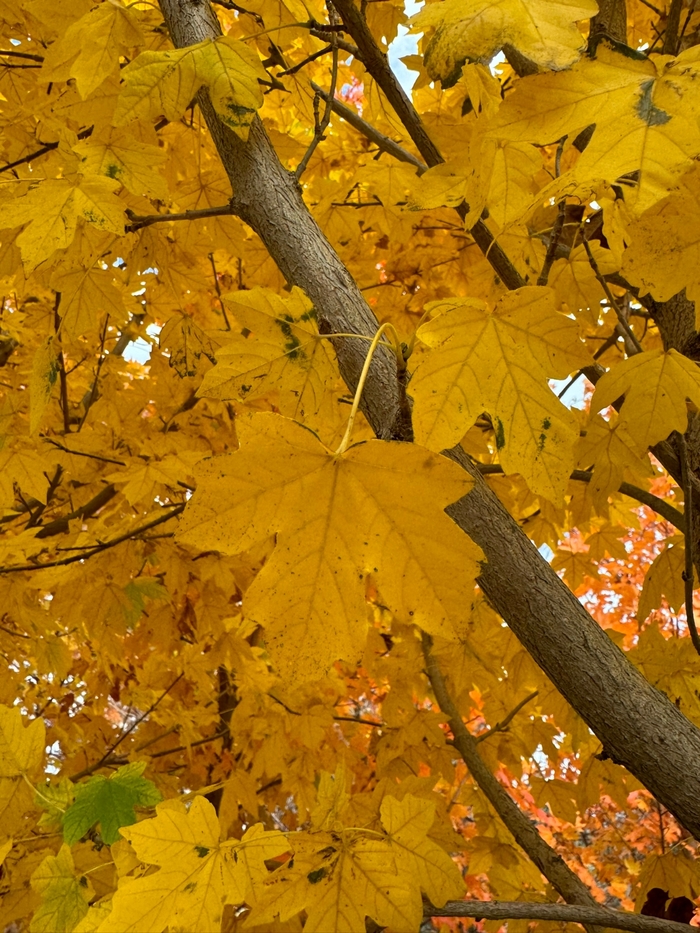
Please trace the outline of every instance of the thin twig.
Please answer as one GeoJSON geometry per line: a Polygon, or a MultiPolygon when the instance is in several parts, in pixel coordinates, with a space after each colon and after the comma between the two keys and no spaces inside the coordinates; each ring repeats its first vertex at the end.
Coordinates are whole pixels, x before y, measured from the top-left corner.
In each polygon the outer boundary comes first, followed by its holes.
{"type": "Polygon", "coordinates": [[[96,399],[97,395],[97,390],[100,372],[106,358],[104,351],[109,319],[109,313],[107,313],[105,319],[100,338],[100,353],[96,368],[94,379],[89,393],[83,401],[85,408],[84,412],[78,426],[76,433],[80,432],[86,420],[92,405],[96,399]]]}
{"type": "MultiPolygon", "coordinates": [[[[70,417],[67,384],[67,377],[65,367],[65,361],[62,349],[59,349],[57,356],[59,367],[61,410],[62,408],[64,435],[70,433],[70,417]]],[[[61,321],[59,310],[61,299],[61,292],[55,292],[54,313],[54,330],[56,337],[58,337],[61,321]]]]}
{"type": "Polygon", "coordinates": [[[44,62],[44,57],[40,55],[27,53],[16,50],[0,50],[0,56],[17,57],[26,59],[41,63],[44,62]]]}
{"type": "Polygon", "coordinates": [[[566,217],[566,209],[565,200],[562,199],[559,203],[557,217],[552,229],[546,255],[542,269],[536,283],[539,286],[546,286],[552,266],[555,260],[557,249],[564,225],[566,217]]]}
{"type": "Polygon", "coordinates": [[[277,73],[276,77],[280,78],[284,76],[291,76],[295,74],[308,64],[327,54],[328,52],[332,51],[333,45],[327,45],[327,46],[309,55],[297,64],[287,69],[277,73]]]}
{"type": "MultiPolygon", "coordinates": [[[[298,180],[306,169],[313,154],[320,143],[325,137],[325,132],[330,122],[337,83],[338,71],[338,45],[336,33],[331,33],[332,59],[331,78],[330,87],[325,102],[325,108],[323,118],[315,126],[313,139],[295,170],[295,175],[298,180]]],[[[319,99],[317,94],[315,100],[319,99]]]]}
{"type": "Polygon", "coordinates": [[[219,216],[235,215],[235,211],[231,205],[226,205],[198,209],[177,213],[163,213],[151,215],[137,215],[128,208],[125,212],[131,223],[125,227],[125,232],[131,232],[156,223],[174,221],[187,221],[219,216]]]}
{"type": "Polygon", "coordinates": [[[687,925],[672,921],[634,913],[619,911],[597,905],[593,906],[528,902],[507,902],[470,900],[461,902],[452,901],[437,909],[431,905],[424,905],[424,917],[465,917],[480,920],[541,920],[557,922],[573,922],[585,925],[624,930],[634,933],[687,933],[687,925]]]}
{"type": "MultiPolygon", "coordinates": [[[[623,494],[640,502],[659,514],[667,521],[682,532],[685,527],[685,517],[682,512],[663,500],[648,491],[627,482],[621,482],[618,491],[623,494]]],[[[497,464],[480,464],[476,466],[483,475],[503,474],[503,466],[497,464]]],[[[583,482],[591,482],[594,475],[593,471],[575,470],[570,475],[570,479],[583,482]]]]}
{"type": "Polygon", "coordinates": [[[127,738],[129,734],[141,724],[157,707],[165,697],[182,678],[185,672],[181,672],[163,692],[159,696],[150,707],[135,720],[121,735],[113,744],[98,762],[75,775],[71,776],[70,780],[75,782],[81,778],[90,775],[103,766],[107,760],[111,757],[118,746],[127,738]]]}
{"type": "MultiPolygon", "coordinates": [[[[45,154],[58,148],[60,142],[54,142],[42,145],[40,149],[34,151],[12,162],[0,167],[0,173],[6,172],[22,164],[28,163],[40,157],[45,154]]],[[[94,127],[92,126],[84,130],[80,131],[77,135],[78,140],[82,140],[87,138],[93,134],[94,127]]]]}
{"type": "Polygon", "coordinates": [[[231,327],[223,301],[214,258],[213,252],[210,252],[208,255],[212,268],[214,279],[215,288],[221,308],[225,323],[226,330],[231,331],[231,327]]]}
{"type": "Polygon", "coordinates": [[[70,449],[52,438],[44,436],[42,436],[42,439],[63,451],[72,455],[79,456],[126,467],[127,463],[120,460],[92,453],[83,452],[70,449]]]}
{"type": "MultiPolygon", "coordinates": [[[[415,166],[420,175],[427,170],[428,166],[417,157],[383,134],[361,117],[353,110],[338,100],[332,98],[332,107],[334,112],[382,150],[393,156],[398,160],[415,166]]],[[[312,81],[311,88],[326,101],[329,99],[327,93],[312,81]]]]}
{"type": "Polygon", "coordinates": [[[44,538],[54,536],[68,531],[70,521],[74,519],[82,519],[92,516],[109,502],[117,493],[116,487],[111,484],[105,487],[84,505],[66,515],[56,519],[41,527],[35,536],[37,538],[44,538]]]}
{"type": "Polygon", "coordinates": [[[687,446],[684,435],[677,431],[677,443],[681,468],[681,479],[684,495],[684,523],[683,530],[685,541],[685,567],[683,574],[687,623],[693,644],[697,653],[700,654],[700,640],[694,615],[693,597],[694,587],[693,530],[693,517],[692,488],[689,479],[689,470],[687,446]]]}
{"type": "Polygon", "coordinates": [[[43,563],[35,563],[5,567],[0,567],[0,576],[12,573],[37,571],[52,567],[63,566],[88,559],[93,556],[127,541],[150,529],[170,520],[177,515],[181,514],[185,507],[185,503],[169,507],[171,511],[110,541],[95,545],[88,552],[43,563]]]}
{"type": "MultiPolygon", "coordinates": [[[[356,58],[359,58],[357,46],[338,37],[337,40],[337,44],[338,48],[346,52],[356,58]]],[[[327,31],[318,29],[311,29],[309,34],[317,38],[327,41],[328,39],[328,35],[327,31]]]]}
{"type": "Polygon", "coordinates": [[[587,238],[583,236],[582,241],[588,257],[589,263],[597,279],[603,288],[607,298],[617,317],[620,325],[626,335],[634,348],[634,353],[642,353],[643,349],[640,343],[623,314],[610,290],[609,286],[605,278],[601,273],[591,249],[587,238]]]}
{"type": "Polygon", "coordinates": [[[495,733],[506,731],[510,723],[520,710],[533,699],[538,696],[539,691],[535,690],[527,696],[502,720],[497,723],[487,731],[475,736],[474,740],[477,744],[487,739],[495,733]]]}

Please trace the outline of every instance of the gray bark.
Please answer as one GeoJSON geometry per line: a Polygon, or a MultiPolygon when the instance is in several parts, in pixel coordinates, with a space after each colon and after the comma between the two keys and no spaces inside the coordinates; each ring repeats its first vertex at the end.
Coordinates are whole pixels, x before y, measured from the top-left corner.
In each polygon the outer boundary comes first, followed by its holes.
{"type": "MultiPolygon", "coordinates": [[[[608,757],[629,769],[683,825],[700,839],[700,730],[642,676],[580,604],[503,507],[460,448],[449,454],[475,478],[474,490],[449,510],[454,519],[487,555],[478,581],[491,602],[552,682],[600,739],[608,757]]],[[[296,183],[281,166],[259,120],[255,120],[246,145],[220,123],[204,92],[199,101],[233,187],[233,202],[242,217],[257,232],[287,279],[303,288],[315,304],[320,318],[333,332],[375,333],[377,322],[350,275],[306,208],[296,183]]],[[[364,412],[379,437],[394,435],[400,396],[394,366],[388,355],[378,359],[364,393],[364,412]]],[[[208,3],[197,0],[161,0],[161,7],[175,45],[180,47],[219,35],[219,25],[208,3]]],[[[342,375],[353,390],[367,349],[359,341],[337,340],[337,349],[342,375]]]]}

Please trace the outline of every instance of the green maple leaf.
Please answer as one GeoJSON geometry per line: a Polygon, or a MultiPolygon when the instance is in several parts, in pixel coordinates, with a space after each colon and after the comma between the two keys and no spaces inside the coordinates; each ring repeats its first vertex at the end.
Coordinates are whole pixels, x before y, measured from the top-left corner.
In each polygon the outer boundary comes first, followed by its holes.
{"type": "Polygon", "coordinates": [[[146,762],[134,762],[121,767],[109,778],[96,774],[76,787],[74,804],[65,812],[63,824],[64,841],[72,846],[93,826],[99,822],[101,835],[104,842],[111,845],[120,838],[119,828],[134,824],[136,820],[135,806],[152,807],[162,800],[162,796],[151,781],[142,777],[146,762]]]}

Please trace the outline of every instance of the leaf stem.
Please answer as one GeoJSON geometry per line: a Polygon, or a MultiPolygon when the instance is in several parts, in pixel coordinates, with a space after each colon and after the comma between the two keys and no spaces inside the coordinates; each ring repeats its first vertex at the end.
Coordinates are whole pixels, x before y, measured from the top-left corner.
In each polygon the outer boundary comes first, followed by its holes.
{"type": "Polygon", "coordinates": [[[373,338],[366,357],[364,363],[355,393],[353,403],[345,433],[338,448],[335,452],[336,457],[342,455],[347,449],[350,443],[353,428],[365,384],[374,353],[384,332],[391,329],[396,336],[396,331],[392,323],[388,322],[381,325],[376,332],[373,338]]]}

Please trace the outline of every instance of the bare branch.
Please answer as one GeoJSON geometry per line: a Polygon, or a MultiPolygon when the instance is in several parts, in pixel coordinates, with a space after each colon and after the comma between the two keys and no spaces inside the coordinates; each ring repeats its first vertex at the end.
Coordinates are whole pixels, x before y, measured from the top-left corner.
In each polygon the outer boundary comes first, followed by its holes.
{"type": "MultiPolygon", "coordinates": [[[[381,149],[399,160],[415,166],[419,174],[425,172],[428,166],[411,153],[380,132],[351,109],[338,100],[332,99],[332,110],[381,149]]],[[[329,95],[313,82],[311,82],[312,90],[327,101],[329,95]]]]}
{"type": "MultiPolygon", "coordinates": [[[[630,483],[622,482],[619,487],[620,492],[638,501],[652,509],[679,530],[683,531],[685,527],[685,519],[684,514],[670,504],[649,492],[630,483]]],[[[479,471],[484,475],[503,474],[503,468],[498,464],[477,464],[479,471]]],[[[574,470],[570,475],[571,479],[583,482],[590,482],[594,474],[588,471],[580,470],[574,470]]]]}
{"type": "Polygon", "coordinates": [[[63,566],[88,559],[96,554],[109,549],[136,537],[148,530],[170,520],[184,510],[186,504],[182,503],[171,507],[169,512],[112,540],[82,549],[80,554],[41,563],[35,563],[5,567],[0,567],[0,576],[12,573],[37,571],[51,567],[63,566]]]}
{"type": "Polygon", "coordinates": [[[618,305],[605,278],[602,274],[592,253],[588,240],[584,235],[583,240],[583,244],[587,254],[590,265],[597,279],[602,286],[608,300],[618,319],[619,324],[627,338],[628,338],[635,353],[643,352],[643,349],[638,339],[632,330],[627,320],[618,305]]]}
{"type": "Polygon", "coordinates": [[[458,710],[447,689],[446,683],[432,650],[432,638],[425,633],[421,634],[427,674],[439,707],[448,718],[455,748],[459,751],[472,776],[516,841],[545,877],[568,903],[595,906],[595,901],[587,887],[540,835],[535,825],[518,806],[485,764],[477,749],[477,742],[467,729],[458,710]]]}
{"type": "Polygon", "coordinates": [[[125,227],[125,232],[132,232],[155,223],[186,220],[188,221],[217,216],[235,215],[235,211],[230,204],[193,210],[177,213],[166,213],[150,215],[137,215],[128,208],[125,212],[132,223],[125,227]]]}
{"type": "MultiPolygon", "coordinates": [[[[331,33],[332,59],[330,90],[324,97],[325,101],[324,117],[319,121],[316,106],[314,110],[316,123],[313,138],[307,150],[295,170],[295,175],[298,180],[305,171],[314,152],[322,140],[330,122],[337,83],[338,71],[338,49],[337,34],[331,33]]],[[[314,103],[316,104],[322,95],[315,94],[314,103]]],[[[331,5],[328,9],[333,10],[333,15],[337,15],[331,5]]]]}
{"type": "Polygon", "coordinates": [[[521,710],[533,699],[538,696],[539,691],[535,690],[527,696],[508,713],[504,719],[500,721],[483,733],[473,738],[477,744],[487,739],[495,733],[506,731],[510,723],[517,714],[521,710]]]}
{"type": "Polygon", "coordinates": [[[449,902],[442,908],[436,908],[431,905],[424,906],[424,917],[463,917],[492,920],[539,920],[572,922],[629,931],[633,933],[687,933],[687,925],[654,917],[614,910],[597,905],[593,906],[566,905],[549,903],[473,901],[449,902]]]}

